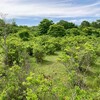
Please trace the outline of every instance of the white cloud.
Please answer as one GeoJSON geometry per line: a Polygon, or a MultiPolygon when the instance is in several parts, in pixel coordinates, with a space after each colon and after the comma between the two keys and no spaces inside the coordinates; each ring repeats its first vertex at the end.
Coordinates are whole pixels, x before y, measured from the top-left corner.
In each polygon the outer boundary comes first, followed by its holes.
{"type": "MultiPolygon", "coordinates": [[[[52,5],[45,3],[46,4],[33,2],[31,3],[20,3],[21,0],[3,0],[1,1],[0,2],[0,12],[5,13],[7,13],[9,18],[15,18],[22,17],[23,19],[24,15],[26,17],[34,16],[45,17],[83,17],[87,16],[85,17],[89,16],[96,17],[96,16],[100,17],[100,7],[97,6],[100,5],[100,2],[95,3],[90,5],[83,6],[79,6],[73,5],[69,3],[66,4],[66,6],[61,4],[62,5],[56,4],[52,5]]],[[[66,0],[64,0],[65,3],[66,0]]],[[[67,1],[68,3],[68,0],[67,1]]]]}
{"type": "Polygon", "coordinates": [[[95,19],[83,18],[79,18],[81,19],[77,19],[67,20],[70,22],[77,23],[75,24],[80,25],[82,21],[84,21],[85,20],[90,22],[95,21],[95,19]]]}

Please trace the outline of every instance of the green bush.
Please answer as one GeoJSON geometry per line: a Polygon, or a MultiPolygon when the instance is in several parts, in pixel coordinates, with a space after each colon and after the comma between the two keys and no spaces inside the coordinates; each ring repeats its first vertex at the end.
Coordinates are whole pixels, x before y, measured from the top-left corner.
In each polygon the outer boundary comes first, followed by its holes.
{"type": "Polygon", "coordinates": [[[30,37],[29,32],[28,30],[24,29],[18,32],[20,38],[24,41],[28,41],[29,37],[30,37]]]}
{"type": "Polygon", "coordinates": [[[53,36],[57,37],[61,37],[65,35],[66,35],[66,33],[64,27],[60,25],[54,24],[55,25],[51,25],[49,29],[47,34],[53,36]]]}

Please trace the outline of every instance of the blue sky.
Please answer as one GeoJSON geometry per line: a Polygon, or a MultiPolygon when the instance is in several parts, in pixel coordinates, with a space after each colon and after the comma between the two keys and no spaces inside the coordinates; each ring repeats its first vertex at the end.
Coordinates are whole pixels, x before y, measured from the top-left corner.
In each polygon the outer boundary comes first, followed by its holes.
{"type": "Polygon", "coordinates": [[[16,23],[19,25],[30,25],[28,26],[34,25],[38,25],[40,21],[44,18],[47,18],[53,20],[55,22],[57,22],[62,19],[72,22],[77,23],[75,24],[80,24],[83,20],[94,21],[97,19],[100,19],[100,1],[98,0],[2,0],[2,1],[0,0],[0,12],[6,14],[4,13],[8,14],[7,17],[7,19],[15,19],[16,23]]]}

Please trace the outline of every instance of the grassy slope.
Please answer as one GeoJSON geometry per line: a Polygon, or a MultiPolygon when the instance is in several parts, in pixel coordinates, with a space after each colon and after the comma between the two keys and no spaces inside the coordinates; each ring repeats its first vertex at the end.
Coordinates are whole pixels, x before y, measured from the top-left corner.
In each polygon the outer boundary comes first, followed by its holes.
{"type": "MultiPolygon", "coordinates": [[[[59,55],[59,53],[55,54],[57,55],[49,55],[45,57],[45,61],[41,64],[38,63],[37,65],[33,60],[33,57],[32,59],[34,68],[34,72],[38,74],[39,73],[41,73],[47,76],[48,78],[49,76],[51,81],[52,80],[54,88],[56,86],[60,87],[59,86],[61,82],[61,84],[66,86],[67,80],[68,79],[67,76],[66,67],[61,63],[57,60],[59,55]]],[[[83,79],[87,81],[86,82],[87,86],[97,91],[99,91],[100,87],[99,83],[98,82],[100,82],[100,81],[97,82],[98,78],[100,78],[100,77],[97,76],[100,76],[100,70],[99,71],[100,67],[100,58],[98,58],[97,65],[97,66],[92,67],[92,72],[94,72],[94,75],[85,75],[83,79]],[[97,75],[98,73],[99,75],[97,75]]]]}
{"type": "Polygon", "coordinates": [[[51,81],[52,79],[55,85],[58,80],[59,83],[59,81],[63,83],[61,84],[66,84],[67,80],[67,78],[66,69],[64,65],[57,60],[58,58],[59,53],[55,54],[57,55],[49,55],[44,58],[45,59],[43,63],[41,64],[39,63],[37,64],[33,62],[34,70],[34,72],[38,74],[39,73],[41,73],[48,77],[50,77],[51,81]]]}

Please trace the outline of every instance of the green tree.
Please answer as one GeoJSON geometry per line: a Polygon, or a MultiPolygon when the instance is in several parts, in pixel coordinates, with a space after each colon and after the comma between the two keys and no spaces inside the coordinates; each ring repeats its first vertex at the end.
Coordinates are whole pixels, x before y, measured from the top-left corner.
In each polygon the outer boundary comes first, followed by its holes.
{"type": "Polygon", "coordinates": [[[86,27],[90,27],[90,23],[87,21],[82,21],[80,27],[83,27],[81,28],[86,27]]]}
{"type": "Polygon", "coordinates": [[[77,28],[73,28],[66,30],[66,35],[76,35],[74,36],[79,35],[81,34],[81,31],[77,28]]]}
{"type": "Polygon", "coordinates": [[[54,24],[53,23],[53,21],[48,19],[43,19],[40,23],[38,27],[39,29],[39,33],[40,35],[45,34],[47,34],[47,32],[49,29],[50,25],[54,24]]]}
{"type": "Polygon", "coordinates": [[[57,37],[66,35],[66,33],[64,27],[60,25],[54,24],[55,25],[51,25],[49,31],[48,29],[48,33],[49,35],[57,37]]]}
{"type": "Polygon", "coordinates": [[[0,22],[1,30],[1,37],[2,35],[1,39],[4,40],[2,42],[2,46],[4,53],[4,60],[3,58],[4,67],[6,68],[8,64],[8,50],[7,41],[8,33],[8,29],[6,21],[6,16],[8,15],[4,14],[0,14],[0,17],[3,19],[0,21],[1,23],[0,22]]]}
{"type": "Polygon", "coordinates": [[[96,28],[100,28],[100,20],[97,20],[93,22],[92,21],[91,26],[96,28]]]}
{"type": "Polygon", "coordinates": [[[34,44],[33,49],[33,55],[35,58],[37,63],[40,62],[42,62],[45,54],[44,50],[42,46],[38,44],[34,44]]]}
{"type": "Polygon", "coordinates": [[[84,34],[86,35],[94,35],[99,37],[100,35],[100,30],[92,27],[86,27],[81,30],[86,33],[84,34]]]}
{"type": "Polygon", "coordinates": [[[65,29],[76,28],[77,27],[74,23],[62,20],[61,20],[56,24],[63,26],[64,26],[65,29]]]}
{"type": "Polygon", "coordinates": [[[27,41],[29,39],[30,35],[28,30],[24,29],[20,31],[19,30],[18,34],[20,38],[24,41],[27,41]]]}

